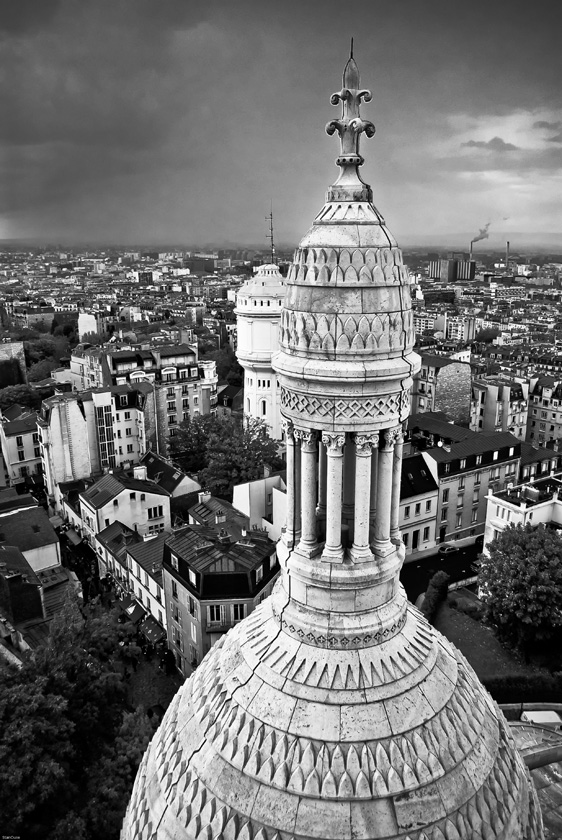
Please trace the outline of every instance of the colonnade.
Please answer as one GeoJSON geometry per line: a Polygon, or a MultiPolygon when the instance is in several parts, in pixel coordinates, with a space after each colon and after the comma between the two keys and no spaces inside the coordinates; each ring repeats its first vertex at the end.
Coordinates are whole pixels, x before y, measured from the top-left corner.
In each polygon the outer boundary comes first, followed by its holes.
{"type": "Polygon", "coordinates": [[[346,546],[350,557],[356,562],[371,560],[373,555],[385,555],[393,550],[393,545],[399,538],[399,510],[403,433],[401,425],[371,433],[320,432],[314,429],[297,427],[291,421],[283,420],[287,450],[287,519],[283,538],[289,549],[297,548],[304,556],[315,556],[321,552],[323,560],[343,562],[346,546]]]}

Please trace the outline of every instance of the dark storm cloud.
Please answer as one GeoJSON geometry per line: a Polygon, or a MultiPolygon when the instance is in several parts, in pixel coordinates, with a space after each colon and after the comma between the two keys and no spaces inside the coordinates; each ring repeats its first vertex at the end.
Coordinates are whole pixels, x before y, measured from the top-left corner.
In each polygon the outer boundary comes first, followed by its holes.
{"type": "Polygon", "coordinates": [[[539,120],[534,122],[532,127],[538,129],[545,129],[550,131],[554,131],[558,130],[562,128],[562,121],[552,122],[547,121],[543,120],[539,120]]]}
{"type": "Polygon", "coordinates": [[[470,140],[461,144],[464,147],[468,147],[482,149],[500,153],[517,151],[519,147],[505,141],[497,136],[488,141],[482,141],[470,140]]]}
{"type": "MultiPolygon", "coordinates": [[[[281,236],[292,242],[304,231],[321,205],[325,188],[336,178],[337,142],[324,136],[323,125],[337,113],[329,104],[329,93],[339,88],[352,34],[364,85],[373,88],[373,101],[363,112],[378,125],[376,139],[363,145],[365,178],[375,184],[389,216],[400,222],[411,195],[423,194],[423,207],[443,202],[432,196],[444,177],[434,151],[436,141],[455,136],[446,121],[451,113],[482,116],[514,113],[517,109],[549,118],[560,98],[557,66],[558,36],[552,4],[545,5],[532,27],[528,27],[528,7],[518,0],[451,5],[450,0],[357,1],[347,18],[337,0],[126,0],[0,0],[0,194],[13,232],[61,231],[67,236],[152,236],[179,241],[259,240],[272,197],[281,236]],[[525,61],[514,61],[512,46],[525,30],[525,61]]],[[[445,168],[529,166],[533,160],[498,137],[503,144],[448,163],[445,168]]],[[[495,125],[487,134],[473,131],[475,137],[503,132],[495,125]]]]}
{"type": "Polygon", "coordinates": [[[560,132],[560,133],[554,136],[547,138],[548,142],[555,143],[562,143],[562,132],[560,132]]]}

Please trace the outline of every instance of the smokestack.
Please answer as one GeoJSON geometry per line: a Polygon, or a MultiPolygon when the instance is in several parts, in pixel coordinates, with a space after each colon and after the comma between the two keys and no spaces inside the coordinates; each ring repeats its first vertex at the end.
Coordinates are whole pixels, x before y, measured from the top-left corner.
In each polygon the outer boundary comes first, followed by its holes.
{"type": "Polygon", "coordinates": [[[470,244],[469,253],[469,261],[472,261],[473,257],[473,244],[474,240],[471,240],[470,244]]]}
{"type": "Polygon", "coordinates": [[[505,266],[506,274],[510,273],[509,272],[509,261],[510,249],[510,245],[509,241],[506,241],[506,249],[505,266]]]}

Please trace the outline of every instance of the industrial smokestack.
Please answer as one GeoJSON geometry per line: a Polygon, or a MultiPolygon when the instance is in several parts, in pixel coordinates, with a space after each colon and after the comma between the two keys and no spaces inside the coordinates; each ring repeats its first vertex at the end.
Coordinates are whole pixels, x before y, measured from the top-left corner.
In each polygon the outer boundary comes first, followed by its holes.
{"type": "Polygon", "coordinates": [[[473,239],[470,243],[469,254],[469,261],[472,261],[473,257],[473,244],[474,240],[473,239]]]}
{"type": "Polygon", "coordinates": [[[510,242],[506,240],[506,250],[505,265],[505,269],[507,275],[509,272],[509,264],[510,246],[510,242]]]}

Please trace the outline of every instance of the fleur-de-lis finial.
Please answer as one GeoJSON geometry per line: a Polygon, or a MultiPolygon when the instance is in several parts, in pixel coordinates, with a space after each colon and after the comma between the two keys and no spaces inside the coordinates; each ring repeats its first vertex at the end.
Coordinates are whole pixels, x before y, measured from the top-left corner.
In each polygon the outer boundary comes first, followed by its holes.
{"type": "Polygon", "coordinates": [[[359,71],[353,55],[353,40],[352,38],[349,58],[343,72],[342,90],[331,95],[331,105],[342,103],[342,114],[340,118],[332,120],[326,125],[326,131],[330,136],[337,132],[340,138],[341,150],[336,162],[341,168],[340,176],[328,193],[328,200],[371,200],[371,189],[360,178],[357,168],[365,162],[359,151],[360,134],[365,133],[368,138],[375,134],[375,125],[370,121],[362,119],[359,109],[362,100],[369,102],[372,98],[370,90],[361,88],[359,71]]]}

